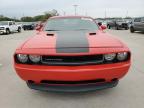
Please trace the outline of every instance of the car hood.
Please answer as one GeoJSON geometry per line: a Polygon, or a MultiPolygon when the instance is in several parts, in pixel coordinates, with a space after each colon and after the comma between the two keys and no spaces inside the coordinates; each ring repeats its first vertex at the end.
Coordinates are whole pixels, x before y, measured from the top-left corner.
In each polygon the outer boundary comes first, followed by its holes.
{"type": "Polygon", "coordinates": [[[26,48],[35,49],[53,49],[76,48],[108,48],[119,47],[117,48],[123,47],[123,45],[120,41],[109,34],[106,33],[102,31],[92,32],[87,31],[87,32],[82,31],[78,31],[72,32],[74,31],[63,32],[57,31],[59,32],[42,32],[35,34],[37,35],[33,37],[28,40],[23,44],[22,48],[28,49],[26,48]]]}
{"type": "Polygon", "coordinates": [[[117,24],[129,24],[126,22],[117,22],[117,24]]]}
{"type": "Polygon", "coordinates": [[[5,28],[9,26],[7,25],[0,25],[0,27],[5,27],[5,28]]]}

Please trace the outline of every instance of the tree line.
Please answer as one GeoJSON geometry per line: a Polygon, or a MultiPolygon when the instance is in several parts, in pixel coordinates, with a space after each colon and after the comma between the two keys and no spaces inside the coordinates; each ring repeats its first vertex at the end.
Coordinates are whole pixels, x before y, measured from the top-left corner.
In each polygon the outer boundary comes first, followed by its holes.
{"type": "Polygon", "coordinates": [[[0,21],[14,21],[21,22],[19,21],[26,22],[31,22],[40,21],[44,21],[53,16],[58,16],[59,14],[57,10],[53,9],[52,11],[45,12],[44,14],[35,16],[34,17],[30,16],[24,16],[19,19],[15,18],[12,18],[6,17],[2,15],[0,15],[0,21]]]}

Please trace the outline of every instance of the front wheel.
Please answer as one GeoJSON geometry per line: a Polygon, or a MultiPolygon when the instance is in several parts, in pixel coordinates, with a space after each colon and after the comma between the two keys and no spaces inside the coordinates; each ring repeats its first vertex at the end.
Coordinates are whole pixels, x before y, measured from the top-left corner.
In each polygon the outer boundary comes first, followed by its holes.
{"type": "Polygon", "coordinates": [[[119,30],[119,26],[116,26],[116,30],[119,30]]]}
{"type": "Polygon", "coordinates": [[[107,28],[110,29],[111,29],[110,25],[107,25],[107,28]]]}
{"type": "Polygon", "coordinates": [[[132,33],[136,32],[135,31],[133,27],[130,27],[130,32],[132,33]]]}
{"type": "Polygon", "coordinates": [[[21,28],[19,27],[17,31],[20,33],[21,32],[21,28]]]}
{"type": "Polygon", "coordinates": [[[6,29],[6,33],[7,35],[10,34],[10,30],[8,29],[6,29]]]}

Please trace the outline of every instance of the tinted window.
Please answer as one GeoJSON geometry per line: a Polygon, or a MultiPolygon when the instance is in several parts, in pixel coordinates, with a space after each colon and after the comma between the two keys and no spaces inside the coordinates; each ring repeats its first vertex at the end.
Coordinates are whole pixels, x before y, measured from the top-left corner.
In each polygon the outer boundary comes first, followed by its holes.
{"type": "Polygon", "coordinates": [[[9,22],[9,25],[12,25],[12,22],[9,22]]]}
{"type": "Polygon", "coordinates": [[[143,22],[144,22],[144,17],[140,20],[143,22]]]}
{"type": "Polygon", "coordinates": [[[13,22],[13,25],[15,25],[15,22],[13,22]]]}
{"type": "Polygon", "coordinates": [[[141,20],[141,18],[137,18],[133,21],[136,22],[140,22],[141,20]]]}
{"type": "Polygon", "coordinates": [[[45,27],[45,31],[54,30],[63,31],[67,30],[69,31],[73,30],[71,31],[76,30],[98,30],[98,27],[96,23],[91,19],[87,18],[61,18],[57,19],[52,19],[48,20],[48,21],[45,27]]]}

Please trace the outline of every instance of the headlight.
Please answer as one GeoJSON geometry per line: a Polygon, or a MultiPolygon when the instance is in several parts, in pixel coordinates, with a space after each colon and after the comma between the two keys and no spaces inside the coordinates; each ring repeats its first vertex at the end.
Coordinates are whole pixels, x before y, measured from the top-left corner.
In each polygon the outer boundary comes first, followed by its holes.
{"type": "Polygon", "coordinates": [[[17,58],[19,62],[24,63],[26,63],[28,60],[28,56],[25,54],[17,54],[17,58]]]}
{"type": "Polygon", "coordinates": [[[128,56],[128,53],[126,52],[122,52],[117,54],[117,59],[120,61],[126,60],[128,56]]]}
{"type": "Polygon", "coordinates": [[[104,57],[106,61],[111,61],[115,59],[116,55],[117,54],[114,53],[110,54],[105,54],[104,57]]]}
{"type": "Polygon", "coordinates": [[[41,56],[37,55],[29,55],[29,59],[34,63],[39,63],[41,59],[41,56]]]}

